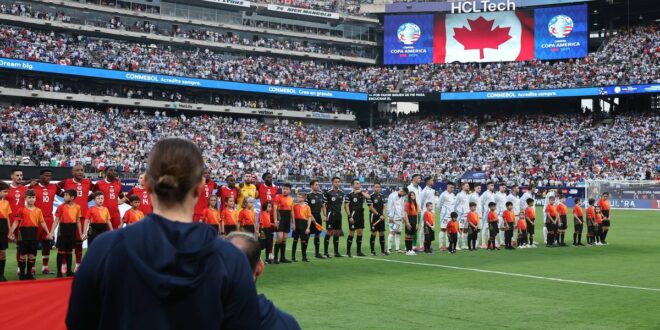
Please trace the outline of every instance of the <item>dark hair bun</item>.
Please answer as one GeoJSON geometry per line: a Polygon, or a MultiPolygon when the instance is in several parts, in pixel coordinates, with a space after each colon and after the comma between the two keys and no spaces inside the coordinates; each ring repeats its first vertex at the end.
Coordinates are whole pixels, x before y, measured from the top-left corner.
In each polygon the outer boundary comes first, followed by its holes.
{"type": "Polygon", "coordinates": [[[158,198],[159,202],[172,205],[182,202],[190,192],[203,179],[203,160],[201,152],[195,144],[188,140],[177,138],[167,138],[157,142],[150,154],[148,168],[146,174],[147,180],[153,188],[153,191],[158,198]]]}

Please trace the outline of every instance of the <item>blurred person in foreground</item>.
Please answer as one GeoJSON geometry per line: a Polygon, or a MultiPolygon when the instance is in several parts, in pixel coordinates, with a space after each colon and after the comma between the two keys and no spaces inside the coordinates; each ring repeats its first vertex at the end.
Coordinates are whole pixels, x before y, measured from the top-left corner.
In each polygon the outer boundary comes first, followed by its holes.
{"type": "MultiPolygon", "coordinates": [[[[263,295],[259,295],[260,320],[262,329],[279,329],[283,330],[287,329],[294,330],[301,329],[294,317],[276,307],[275,308],[274,304],[263,295]]],[[[227,241],[233,244],[239,249],[245,253],[252,268],[254,281],[255,281],[263,274],[264,268],[264,262],[260,259],[261,250],[258,240],[251,234],[243,232],[233,232],[226,237],[227,241]]]]}
{"type": "Polygon", "coordinates": [[[250,276],[252,272],[245,256],[231,244],[220,239],[210,227],[202,223],[193,223],[193,212],[205,181],[203,177],[203,158],[197,146],[188,140],[172,138],[161,140],[154,146],[149,157],[145,186],[152,199],[153,213],[134,225],[100,235],[89,249],[73,282],[66,322],[69,329],[223,329],[259,329],[259,320],[253,316],[259,309],[254,282],[250,276]]]}

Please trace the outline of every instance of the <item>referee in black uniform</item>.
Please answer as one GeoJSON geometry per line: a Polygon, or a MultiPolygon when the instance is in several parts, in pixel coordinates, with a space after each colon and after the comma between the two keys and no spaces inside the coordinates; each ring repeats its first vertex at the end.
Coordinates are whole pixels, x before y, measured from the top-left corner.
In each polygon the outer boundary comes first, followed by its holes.
{"type": "Polygon", "coordinates": [[[375,247],[375,242],[376,236],[378,233],[381,249],[381,253],[384,255],[389,255],[386,251],[384,233],[385,235],[385,213],[386,215],[385,197],[382,193],[381,183],[377,182],[374,185],[374,191],[367,200],[367,204],[370,210],[370,225],[371,229],[370,244],[371,254],[376,256],[375,247]]]}
{"type": "Polygon", "coordinates": [[[348,257],[352,257],[351,251],[354,235],[357,230],[357,237],[356,241],[357,245],[357,256],[365,256],[361,250],[363,227],[364,229],[364,204],[369,195],[361,190],[361,182],[357,179],[353,179],[351,184],[352,188],[352,192],[345,196],[344,201],[344,206],[349,219],[349,234],[347,238],[347,253],[348,257]]]}
{"type": "MultiPolygon", "coordinates": [[[[320,190],[320,185],[318,180],[311,180],[310,185],[311,192],[307,195],[306,202],[309,206],[311,210],[314,222],[319,224],[323,224],[322,216],[324,207],[323,202],[323,195],[320,190]]],[[[320,254],[320,236],[322,231],[318,229],[314,223],[310,227],[310,235],[314,235],[315,258],[324,259],[323,255],[320,254]]]]}
{"type": "Polygon", "coordinates": [[[330,258],[328,250],[329,241],[331,236],[333,237],[333,242],[335,254],[335,257],[344,257],[339,252],[339,237],[341,233],[342,219],[341,215],[343,202],[345,193],[340,188],[341,180],[337,177],[333,177],[331,181],[332,183],[332,188],[324,193],[323,198],[324,207],[327,212],[326,217],[326,234],[324,242],[324,254],[326,258],[330,258]]]}

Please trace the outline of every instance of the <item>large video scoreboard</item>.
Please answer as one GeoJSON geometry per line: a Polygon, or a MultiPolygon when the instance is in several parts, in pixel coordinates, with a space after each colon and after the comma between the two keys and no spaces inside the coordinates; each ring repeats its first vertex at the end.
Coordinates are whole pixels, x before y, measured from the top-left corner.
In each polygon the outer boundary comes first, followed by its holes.
{"type": "Polygon", "coordinates": [[[487,11],[453,14],[386,15],[384,21],[384,63],[389,65],[464,62],[486,62],[519,61],[535,59],[547,60],[586,57],[588,50],[588,11],[587,4],[511,11],[487,11]]]}

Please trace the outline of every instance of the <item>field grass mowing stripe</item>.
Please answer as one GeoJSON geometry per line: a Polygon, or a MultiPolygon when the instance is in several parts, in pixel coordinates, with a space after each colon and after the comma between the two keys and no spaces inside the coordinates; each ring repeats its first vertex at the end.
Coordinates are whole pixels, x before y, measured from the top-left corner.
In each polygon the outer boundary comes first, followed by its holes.
{"type": "Polygon", "coordinates": [[[647,291],[660,292],[660,288],[651,288],[604,283],[593,282],[547,277],[533,275],[496,271],[481,269],[446,265],[404,261],[367,257],[354,257],[356,258],[370,260],[412,265],[433,267],[477,272],[511,276],[536,279],[566,283],[581,284],[616,288],[647,291]]]}

